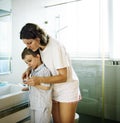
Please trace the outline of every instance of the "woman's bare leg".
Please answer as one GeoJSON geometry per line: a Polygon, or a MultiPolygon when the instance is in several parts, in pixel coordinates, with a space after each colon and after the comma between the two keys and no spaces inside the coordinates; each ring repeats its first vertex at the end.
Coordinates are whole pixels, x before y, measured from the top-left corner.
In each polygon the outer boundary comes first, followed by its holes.
{"type": "Polygon", "coordinates": [[[74,123],[74,119],[77,106],[78,102],[64,103],[53,101],[53,106],[52,110],[53,122],[56,123],[74,123]]]}
{"type": "Polygon", "coordinates": [[[60,111],[59,109],[60,113],[59,111],[60,115],[60,123],[74,123],[74,119],[77,106],[78,102],[73,102],[69,103],[60,103],[60,111]]]}

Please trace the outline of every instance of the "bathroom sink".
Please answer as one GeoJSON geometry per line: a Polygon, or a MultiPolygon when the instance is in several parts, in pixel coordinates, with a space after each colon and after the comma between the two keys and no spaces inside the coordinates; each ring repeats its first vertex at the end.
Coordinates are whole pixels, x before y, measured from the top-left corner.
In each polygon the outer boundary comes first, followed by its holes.
{"type": "Polygon", "coordinates": [[[19,84],[6,84],[2,83],[2,85],[0,82],[0,110],[3,110],[22,103],[25,102],[29,101],[28,100],[28,92],[24,92],[20,90],[24,87],[19,84]]]}

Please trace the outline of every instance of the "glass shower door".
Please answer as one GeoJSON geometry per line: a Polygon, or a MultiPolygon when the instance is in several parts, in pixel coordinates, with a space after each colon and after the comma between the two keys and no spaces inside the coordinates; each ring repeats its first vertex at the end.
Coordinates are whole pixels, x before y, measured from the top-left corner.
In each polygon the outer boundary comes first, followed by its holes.
{"type": "Polygon", "coordinates": [[[93,116],[101,118],[102,108],[102,83],[101,85],[102,78],[101,80],[102,76],[102,69],[101,64],[102,64],[101,60],[72,60],[72,63],[75,70],[77,74],[79,79],[81,92],[82,96],[82,100],[79,102],[77,110],[78,113],[81,114],[93,116]]]}

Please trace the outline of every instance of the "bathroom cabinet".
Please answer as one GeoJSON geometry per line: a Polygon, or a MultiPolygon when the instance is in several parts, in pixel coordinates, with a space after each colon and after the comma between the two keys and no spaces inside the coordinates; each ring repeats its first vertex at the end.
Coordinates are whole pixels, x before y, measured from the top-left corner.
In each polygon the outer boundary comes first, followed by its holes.
{"type": "Polygon", "coordinates": [[[0,82],[0,123],[27,123],[23,121],[25,121],[29,118],[30,114],[29,113],[29,105],[28,92],[25,92],[21,91],[23,87],[22,85],[18,84],[12,84],[8,82],[0,82]]]}
{"type": "Polygon", "coordinates": [[[28,102],[27,102],[20,104],[9,108],[4,110],[0,111],[0,123],[25,123],[29,122],[30,114],[29,110],[29,106],[28,102]]]}

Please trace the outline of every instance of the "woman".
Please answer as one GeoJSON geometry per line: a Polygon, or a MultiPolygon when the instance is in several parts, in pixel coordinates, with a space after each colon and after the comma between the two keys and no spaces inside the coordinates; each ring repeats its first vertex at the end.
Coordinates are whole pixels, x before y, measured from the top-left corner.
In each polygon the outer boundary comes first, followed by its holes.
{"type": "MultiPolygon", "coordinates": [[[[79,87],[79,82],[78,78],[75,73],[71,65],[68,55],[65,50],[63,46],[57,41],[45,33],[43,29],[41,29],[38,25],[31,23],[26,23],[28,24],[24,25],[20,32],[20,39],[22,39],[24,44],[30,49],[34,51],[35,51],[40,48],[40,52],[43,63],[47,66],[50,71],[51,71],[52,75],[51,77],[33,77],[29,79],[27,79],[29,80],[25,83],[31,86],[39,85],[41,83],[49,83],[54,84],[53,87],[53,94],[52,100],[53,98],[52,114],[54,123],[74,123],[74,120],[76,109],[78,102],[81,98],[79,87]]],[[[30,70],[28,69],[23,75],[23,79],[27,77],[28,75],[30,70]]]]}

